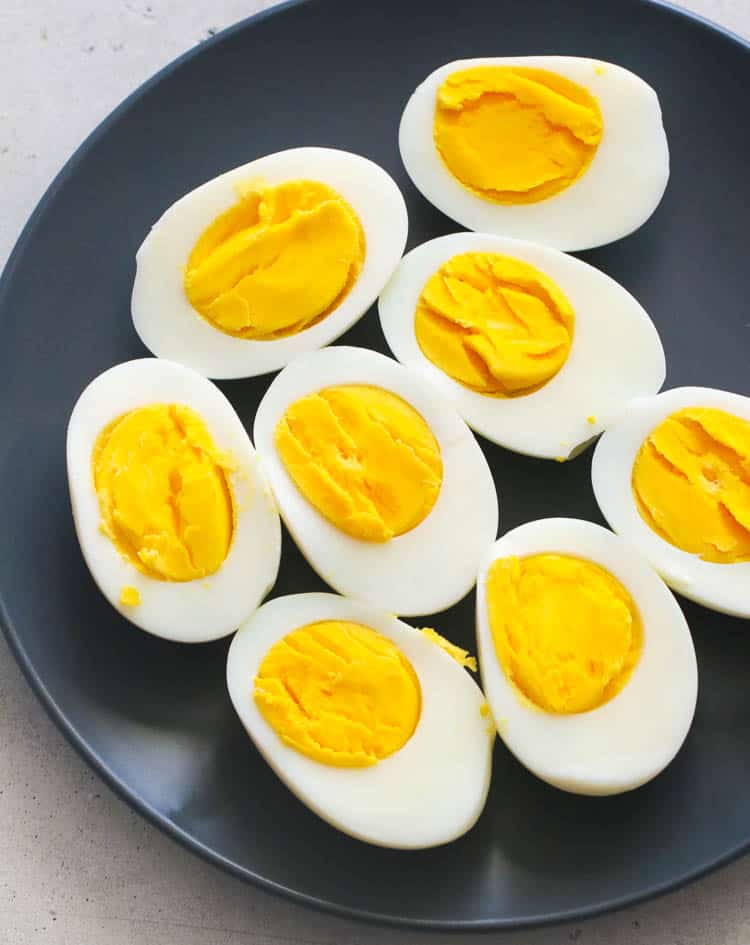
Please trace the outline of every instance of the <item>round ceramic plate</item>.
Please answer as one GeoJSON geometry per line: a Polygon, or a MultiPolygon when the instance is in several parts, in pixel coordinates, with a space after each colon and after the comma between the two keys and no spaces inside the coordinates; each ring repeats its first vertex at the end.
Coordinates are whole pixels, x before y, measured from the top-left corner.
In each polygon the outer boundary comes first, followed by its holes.
{"type": "MultiPolygon", "coordinates": [[[[588,915],[664,891],[733,858],[750,844],[749,655],[747,625],[682,602],[696,641],[702,685],[694,727],[679,757],[654,783],[627,795],[601,799],[567,796],[534,779],[497,743],[493,785],[485,812],[470,834],[446,848],[407,854],[369,847],[332,830],[301,805],[267,768],[241,729],[224,688],[227,642],[183,647],[148,636],[125,622],[97,592],[77,546],[67,493],[64,446],[67,418],[80,391],[96,374],[118,362],[144,355],[128,314],[136,250],[151,224],[179,195],[232,166],[293,145],[324,145],[358,152],[381,164],[403,188],[410,216],[409,247],[457,228],[420,196],[405,175],[397,151],[398,118],[413,87],[439,64],[459,57],[561,53],[609,59],[640,73],[660,94],[672,157],[672,176],[664,201],[647,225],[621,242],[583,255],[625,285],[653,315],[668,354],[668,385],[710,385],[750,394],[750,315],[747,304],[747,208],[750,204],[750,125],[746,120],[750,51],[742,42],[666,6],[644,0],[463,0],[459,5],[422,0],[327,1],[287,4],[204,43],[148,82],[109,117],[71,159],[39,205],[17,246],[2,283],[0,490],[2,622],[13,650],[43,704],[87,761],[135,808],[205,858],[263,887],[339,913],[412,926],[471,929],[519,926],[588,915]]],[[[545,515],[577,516],[600,522],[589,480],[591,451],[564,465],[521,457],[482,442],[502,496],[503,530],[545,515]]],[[[322,589],[320,582],[285,535],[281,573],[274,594],[322,589]]],[[[268,377],[220,384],[249,429],[268,377]]],[[[473,650],[472,596],[432,622],[450,637],[473,650]]],[[[341,342],[386,350],[373,310],[341,342]]]]}

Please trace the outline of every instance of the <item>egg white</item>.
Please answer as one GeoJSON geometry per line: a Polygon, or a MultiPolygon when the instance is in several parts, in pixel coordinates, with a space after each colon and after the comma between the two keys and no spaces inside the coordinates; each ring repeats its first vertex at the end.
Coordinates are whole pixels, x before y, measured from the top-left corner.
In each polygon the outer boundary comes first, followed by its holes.
{"type": "Polygon", "coordinates": [[[727,564],[704,561],[698,556],[675,547],[655,533],[641,516],[637,508],[632,489],[632,472],[637,453],[650,432],[672,413],[687,407],[707,407],[720,409],[750,422],[750,398],[716,389],[692,387],[670,389],[656,396],[634,400],[618,422],[605,434],[597,445],[592,462],[592,485],[599,508],[611,527],[643,554],[669,585],[684,596],[713,610],[750,619],[750,562],[727,564]]]}
{"type": "Polygon", "coordinates": [[[398,615],[431,614],[449,607],[467,594],[475,582],[477,565],[484,550],[497,534],[498,502],[493,479],[481,449],[468,428],[438,392],[394,360],[369,350],[340,345],[301,356],[276,377],[261,402],[255,418],[254,439],[278,502],[282,518],[308,562],[329,585],[342,594],[359,597],[398,615]],[[303,496],[288,473],[274,445],[274,428],[292,402],[327,387],[348,384],[363,384],[381,387],[403,398],[424,418],[440,446],[444,477],[436,503],[423,521],[410,531],[383,544],[355,539],[336,528],[303,496]]]}
{"type": "Polygon", "coordinates": [[[488,732],[487,720],[480,712],[484,697],[475,682],[450,656],[413,628],[363,602],[326,594],[312,593],[277,598],[263,605],[240,629],[232,641],[227,660],[227,684],[232,703],[242,723],[263,757],[289,789],[319,816],[347,834],[376,845],[405,849],[423,848],[448,843],[470,830],[483,810],[490,782],[493,735],[488,732]],[[394,642],[413,667],[421,685],[422,702],[420,718],[411,739],[398,751],[368,768],[343,768],[322,764],[285,745],[259,711],[253,698],[253,680],[269,648],[286,634],[302,626],[324,620],[350,621],[368,626],[394,642]]]}
{"type": "Polygon", "coordinates": [[[334,149],[303,147],[264,156],[210,180],[176,201],[156,222],[136,254],[137,269],[132,296],[133,324],[142,341],[155,355],[185,364],[209,378],[251,377],[280,369],[300,353],[327,345],[353,325],[372,304],[401,257],[406,242],[408,221],[404,200],[395,182],[382,168],[362,156],[334,149]],[[275,186],[289,180],[306,179],[320,181],[334,188],[354,209],[363,227],[366,244],[364,264],[357,280],[337,308],[314,326],[284,338],[262,341],[233,337],[214,327],[192,307],[184,291],[183,274],[190,252],[206,226],[238,200],[238,187],[257,178],[275,186]]]}
{"type": "Polygon", "coordinates": [[[673,596],[643,558],[618,536],[593,523],[571,519],[556,518],[529,522],[507,533],[490,549],[480,569],[477,591],[477,639],[483,685],[501,738],[516,758],[539,778],[560,789],[579,794],[606,795],[634,789],[655,777],[669,764],[685,740],[693,718],[697,695],[697,668],[692,639],[685,619],[673,596]],[[498,660],[490,628],[487,609],[487,575],[492,562],[501,557],[521,557],[542,553],[566,554],[589,560],[608,570],[628,590],[642,617],[644,636],[642,655],[627,684],[612,700],[593,710],[576,714],[550,714],[528,702],[508,680],[498,660]]]}
{"type": "Polygon", "coordinates": [[[581,250],[608,243],[634,231],[650,217],[662,198],[669,177],[669,154],[657,94],[644,80],[620,66],[591,59],[556,56],[531,56],[466,59],[451,62],[435,70],[417,87],[404,109],[399,132],[400,155],[411,180],[424,196],[442,212],[469,229],[538,241],[564,250],[581,250]],[[449,172],[433,142],[434,114],[438,88],[452,72],[482,66],[521,66],[552,71],[586,88],[597,100],[602,114],[604,129],[602,139],[586,172],[577,181],[553,197],[533,204],[501,205],[484,200],[466,188],[449,172]]]}
{"type": "Polygon", "coordinates": [[[111,605],[135,625],[152,634],[179,642],[203,642],[229,635],[255,609],[276,581],[280,555],[280,522],[273,497],[247,434],[229,401],[210,381],[181,365],[149,358],[122,363],[102,373],[85,388],[72,411],[67,434],[67,469],[74,522],[82,553],[94,580],[111,605]],[[157,403],[174,403],[191,407],[203,420],[218,450],[230,454],[237,467],[227,474],[236,513],[235,529],[228,554],[218,571],[206,578],[185,582],[162,581],[140,572],[118,551],[114,543],[100,530],[101,513],[94,485],[92,459],[96,439],[108,424],[131,410],[157,403]],[[136,587],[142,602],[134,607],[119,603],[123,586],[136,587]]]}
{"type": "Polygon", "coordinates": [[[632,398],[657,393],[665,378],[665,356],[658,333],[646,311],[619,283],[590,265],[550,247],[489,234],[455,233],[426,242],[405,255],[379,299],[380,321],[387,343],[397,359],[438,387],[471,428],[493,442],[520,453],[550,459],[571,458],[612,422],[632,398]],[[560,371],[545,385],[531,394],[503,399],[473,391],[448,376],[424,355],[415,336],[415,313],[419,297],[428,279],[451,257],[468,252],[499,253],[531,264],[553,280],[567,297],[576,315],[570,355],[560,371]]]}

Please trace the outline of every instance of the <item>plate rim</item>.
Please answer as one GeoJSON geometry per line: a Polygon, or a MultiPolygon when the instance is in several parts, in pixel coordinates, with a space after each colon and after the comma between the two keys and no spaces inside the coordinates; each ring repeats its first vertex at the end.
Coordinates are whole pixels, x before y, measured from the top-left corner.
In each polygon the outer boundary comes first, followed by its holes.
{"type": "MultiPolygon", "coordinates": [[[[152,806],[115,773],[79,732],[64,710],[52,697],[25,650],[6,607],[3,592],[0,587],[0,627],[17,664],[29,686],[49,717],[78,755],[114,793],[139,815],[185,849],[233,876],[285,900],[345,919],[403,930],[443,932],[484,932],[532,929],[585,920],[640,904],[670,892],[674,892],[731,863],[750,851],[750,837],[711,860],[638,892],[603,900],[583,908],[560,910],[543,915],[465,919],[406,918],[390,913],[348,906],[303,892],[268,878],[240,865],[202,842],[152,806]]],[[[0,319],[6,308],[6,299],[17,268],[47,206],[89,151],[142,96],[185,63],[200,55],[205,49],[218,45],[238,32],[250,29],[264,20],[299,6],[310,5],[317,0],[284,0],[242,19],[200,42],[163,66],[138,85],[84,137],[45,189],[18,235],[0,276],[0,319]]],[[[627,0],[635,6],[660,9],[720,35],[750,54],[750,40],[700,14],[677,5],[670,0],[627,0]]]]}

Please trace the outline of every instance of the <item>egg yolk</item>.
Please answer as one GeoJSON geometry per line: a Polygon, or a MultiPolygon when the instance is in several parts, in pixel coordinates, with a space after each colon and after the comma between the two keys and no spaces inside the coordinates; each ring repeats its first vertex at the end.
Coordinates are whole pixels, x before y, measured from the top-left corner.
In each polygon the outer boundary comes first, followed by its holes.
{"type": "Polygon", "coordinates": [[[323,621],[298,628],[274,644],[264,657],[254,681],[254,700],[260,712],[284,743],[317,762],[338,767],[364,767],[372,765],[401,749],[412,736],[421,713],[421,688],[414,669],[395,644],[371,628],[351,622],[323,621]]]}
{"type": "Polygon", "coordinates": [[[717,563],[732,563],[750,560],[750,423],[719,409],[692,407],[676,411],[652,430],[638,452],[632,471],[632,486],[638,510],[645,521],[658,535],[681,550],[698,555],[705,561],[717,563]]]}
{"type": "Polygon", "coordinates": [[[439,445],[427,424],[416,410],[396,395],[379,387],[348,385],[328,388],[302,398],[290,405],[275,428],[275,445],[287,471],[302,494],[332,524],[352,537],[368,541],[383,542],[409,531],[426,517],[436,501],[442,482],[442,465],[439,445]]]}
{"type": "Polygon", "coordinates": [[[452,257],[427,281],[418,300],[415,318],[415,335],[422,352],[433,363],[456,381],[478,392],[500,396],[516,396],[530,393],[544,385],[561,369],[570,353],[575,317],[568,300],[556,284],[543,273],[525,262],[498,254],[470,252],[452,257]]]}
{"type": "Polygon", "coordinates": [[[235,204],[215,219],[204,231],[191,251],[184,274],[184,288],[191,305],[217,329],[238,337],[264,341],[300,332],[326,317],[341,303],[356,281],[364,263],[365,233],[353,209],[335,190],[319,181],[295,180],[275,186],[247,185],[235,204]]]}
{"type": "Polygon", "coordinates": [[[101,513],[101,529],[112,541],[124,557],[143,573],[160,580],[187,581],[204,577],[217,571],[227,556],[234,529],[234,507],[226,475],[232,462],[218,452],[202,419],[187,406],[154,404],[133,410],[113,422],[100,433],[93,452],[93,476],[101,513]]]}
{"type": "Polygon", "coordinates": [[[141,601],[140,593],[134,586],[127,585],[122,588],[120,598],[120,602],[123,606],[136,607],[140,605],[141,601]]]}
{"type": "Polygon", "coordinates": [[[436,645],[445,652],[463,668],[467,669],[473,672],[477,672],[478,668],[476,657],[470,655],[469,651],[453,643],[437,632],[434,628],[428,627],[423,627],[419,632],[427,639],[436,645]]]}
{"type": "Polygon", "coordinates": [[[642,624],[633,600],[620,582],[606,570],[589,561],[566,555],[546,553],[520,558],[512,557],[495,560],[486,579],[489,622],[497,656],[506,676],[527,699],[546,712],[561,714],[586,712],[605,704],[623,688],[640,656],[643,638],[642,624]]]}
{"type": "Polygon", "coordinates": [[[597,101],[585,88],[555,73],[534,68],[482,66],[454,72],[445,79],[438,90],[433,130],[435,145],[449,171],[466,187],[484,199],[503,204],[527,204],[546,199],[562,191],[585,173],[602,138],[603,122],[597,101]]]}

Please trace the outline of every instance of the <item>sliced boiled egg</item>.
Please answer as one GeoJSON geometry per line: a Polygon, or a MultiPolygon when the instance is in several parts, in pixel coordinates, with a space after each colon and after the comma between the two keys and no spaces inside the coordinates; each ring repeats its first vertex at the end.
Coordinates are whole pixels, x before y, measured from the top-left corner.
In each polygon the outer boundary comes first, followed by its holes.
{"type": "Polygon", "coordinates": [[[646,82],[622,67],[593,59],[553,56],[466,59],[449,63],[430,73],[409,99],[400,122],[399,143],[403,164],[415,185],[439,210],[467,228],[541,242],[565,250],[581,250],[610,242],[631,233],[649,218],[661,200],[669,175],[669,154],[657,94],[646,82]]]}
{"type": "Polygon", "coordinates": [[[379,299],[379,315],[385,337],[396,358],[439,388],[470,427],[490,440],[519,453],[560,460],[576,454],[619,415],[632,398],[657,393],[665,378],[665,358],[659,336],[647,313],[621,285],[594,267],[549,247],[489,234],[456,233],[429,241],[407,253],[379,299]]]}
{"type": "Polygon", "coordinates": [[[432,614],[452,605],[472,589],[480,556],[497,533],[498,505],[494,483],[484,455],[468,428],[438,391],[390,358],[365,349],[337,346],[300,356],[274,379],[257,410],[253,435],[284,520],[304,556],[325,581],[340,593],[359,597],[398,615],[432,614]]]}
{"type": "Polygon", "coordinates": [[[202,642],[230,634],[258,605],[275,582],[280,558],[280,525],[275,503],[247,434],[230,403],[212,383],[186,367],[163,360],[145,359],[117,365],[95,378],[81,394],[72,412],[67,433],[67,470],[74,521],[81,549],[93,578],[108,601],[135,625],[158,636],[181,642],[202,642]]]}
{"type": "Polygon", "coordinates": [[[365,603],[328,594],[303,594],[277,598],[264,605],[242,626],[232,642],[227,661],[227,687],[237,715],[261,754],[289,789],[316,814],[345,833],[372,844],[403,849],[432,847],[455,839],[471,829],[483,810],[490,781],[492,736],[482,712],[483,694],[465,670],[432,638],[365,603]]]}
{"type": "Polygon", "coordinates": [[[669,764],[683,743],[692,722],[697,696],[696,658],[688,626],[673,596],[644,559],[619,537],[593,523],[569,519],[551,519],[529,522],[505,534],[489,551],[480,569],[477,592],[477,637],[483,685],[500,737],[518,760],[541,779],[561,789],[580,794],[603,795],[632,790],[653,778],[669,764]]]}
{"type": "Polygon", "coordinates": [[[210,180],[179,199],[157,221],[136,254],[137,270],[132,296],[133,323],[142,341],[157,356],[178,361],[211,378],[233,378],[258,375],[279,369],[302,352],[326,346],[354,324],[372,304],[398,262],[405,246],[408,224],[404,200],[394,181],[382,168],[361,156],[327,148],[297,148],[261,157],[210,180]]]}
{"type": "Polygon", "coordinates": [[[637,399],[598,444],[592,462],[592,483],[599,507],[612,528],[637,548],[675,591],[714,610],[750,619],[750,398],[715,389],[688,387],[669,390],[653,397],[637,399]]]}

